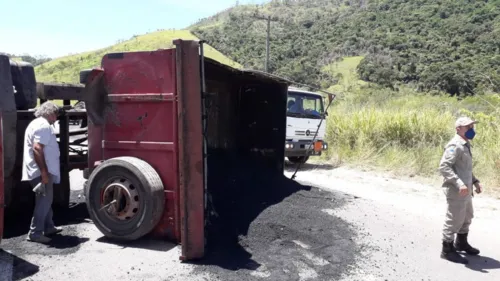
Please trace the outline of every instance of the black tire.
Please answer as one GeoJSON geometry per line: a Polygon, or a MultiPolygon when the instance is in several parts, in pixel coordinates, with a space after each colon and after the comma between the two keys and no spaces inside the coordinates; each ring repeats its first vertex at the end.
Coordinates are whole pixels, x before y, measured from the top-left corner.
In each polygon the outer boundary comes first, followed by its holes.
{"type": "Polygon", "coordinates": [[[4,55],[0,55],[0,111],[2,114],[2,128],[3,144],[4,178],[10,177],[14,169],[16,158],[17,122],[17,114],[16,105],[13,88],[11,71],[9,58],[4,55]]]}
{"type": "Polygon", "coordinates": [[[87,69],[80,71],[79,75],[80,79],[79,79],[81,84],[86,84],[87,82],[88,77],[90,73],[93,70],[91,69],[87,69]]]}
{"type": "Polygon", "coordinates": [[[298,156],[294,157],[288,157],[289,161],[295,164],[303,164],[307,162],[309,158],[309,156],[298,156]]]}
{"type": "Polygon", "coordinates": [[[25,62],[19,62],[10,60],[10,64],[11,68],[12,82],[14,86],[16,91],[15,96],[15,100],[16,106],[18,110],[26,110],[37,107],[36,81],[34,68],[32,64],[25,62]]]}
{"type": "Polygon", "coordinates": [[[14,90],[12,80],[11,68],[10,63],[10,59],[4,55],[0,55],[0,108],[2,112],[9,112],[16,111],[16,104],[14,96],[14,90]]]}
{"type": "Polygon", "coordinates": [[[90,217],[96,226],[105,236],[113,239],[129,241],[137,239],[151,232],[158,223],[163,215],[165,198],[163,185],[160,177],[153,167],[143,160],[133,157],[118,157],[107,160],[96,168],[90,175],[86,185],[85,192],[87,207],[90,217]],[[120,220],[118,216],[109,214],[106,209],[99,211],[103,205],[108,204],[106,200],[101,200],[101,194],[105,197],[108,193],[104,190],[111,190],[107,186],[112,186],[112,182],[116,184],[121,184],[127,187],[130,195],[137,194],[127,202],[123,209],[129,212],[132,207],[134,214],[130,217],[125,217],[120,220]],[[139,204],[134,208],[133,204],[139,204]]]}

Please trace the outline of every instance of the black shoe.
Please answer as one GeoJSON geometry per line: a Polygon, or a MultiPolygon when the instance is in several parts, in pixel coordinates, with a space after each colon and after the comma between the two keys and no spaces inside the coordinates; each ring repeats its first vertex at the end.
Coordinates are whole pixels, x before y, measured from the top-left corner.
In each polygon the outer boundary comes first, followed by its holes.
{"type": "Polygon", "coordinates": [[[472,255],[477,255],[481,252],[479,250],[473,247],[468,243],[468,238],[467,240],[468,234],[469,233],[464,233],[466,234],[457,234],[457,236],[454,245],[457,251],[465,251],[467,254],[472,255]]]}
{"type": "Polygon", "coordinates": [[[447,242],[443,241],[442,244],[443,246],[441,254],[441,258],[442,258],[455,263],[468,264],[468,260],[460,255],[456,250],[453,245],[453,242],[447,242]]]}

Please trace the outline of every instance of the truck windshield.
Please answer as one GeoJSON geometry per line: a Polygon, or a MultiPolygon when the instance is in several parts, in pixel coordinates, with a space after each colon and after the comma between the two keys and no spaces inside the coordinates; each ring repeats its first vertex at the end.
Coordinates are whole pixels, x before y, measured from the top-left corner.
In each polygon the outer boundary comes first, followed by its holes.
{"type": "Polygon", "coordinates": [[[321,119],[324,112],[323,105],[323,101],[322,96],[319,96],[305,93],[289,91],[288,93],[287,112],[287,116],[293,117],[306,118],[321,119]]]}

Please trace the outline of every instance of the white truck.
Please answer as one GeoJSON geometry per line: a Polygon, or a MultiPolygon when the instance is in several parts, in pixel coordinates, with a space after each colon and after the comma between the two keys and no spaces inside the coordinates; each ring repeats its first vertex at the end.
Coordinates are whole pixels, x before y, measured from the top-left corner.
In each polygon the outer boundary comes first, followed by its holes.
{"type": "Polygon", "coordinates": [[[292,87],[288,88],[287,115],[287,123],[285,149],[285,155],[291,163],[306,163],[310,156],[319,156],[329,147],[325,139],[325,135],[326,121],[321,122],[326,116],[323,96],[318,93],[307,91],[292,87]],[[315,138],[316,130],[318,132],[315,138]]]}

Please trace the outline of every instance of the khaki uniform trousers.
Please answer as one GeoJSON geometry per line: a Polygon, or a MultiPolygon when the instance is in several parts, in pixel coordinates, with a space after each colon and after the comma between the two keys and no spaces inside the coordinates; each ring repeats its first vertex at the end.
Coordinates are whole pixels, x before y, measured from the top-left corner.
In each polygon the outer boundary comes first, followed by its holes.
{"type": "Polygon", "coordinates": [[[472,199],[472,188],[469,188],[469,193],[465,196],[461,196],[458,191],[457,187],[444,187],[444,192],[446,196],[447,204],[447,210],[444,223],[443,230],[443,241],[452,242],[455,237],[455,233],[464,234],[469,232],[469,228],[471,224],[474,214],[472,199]]]}

